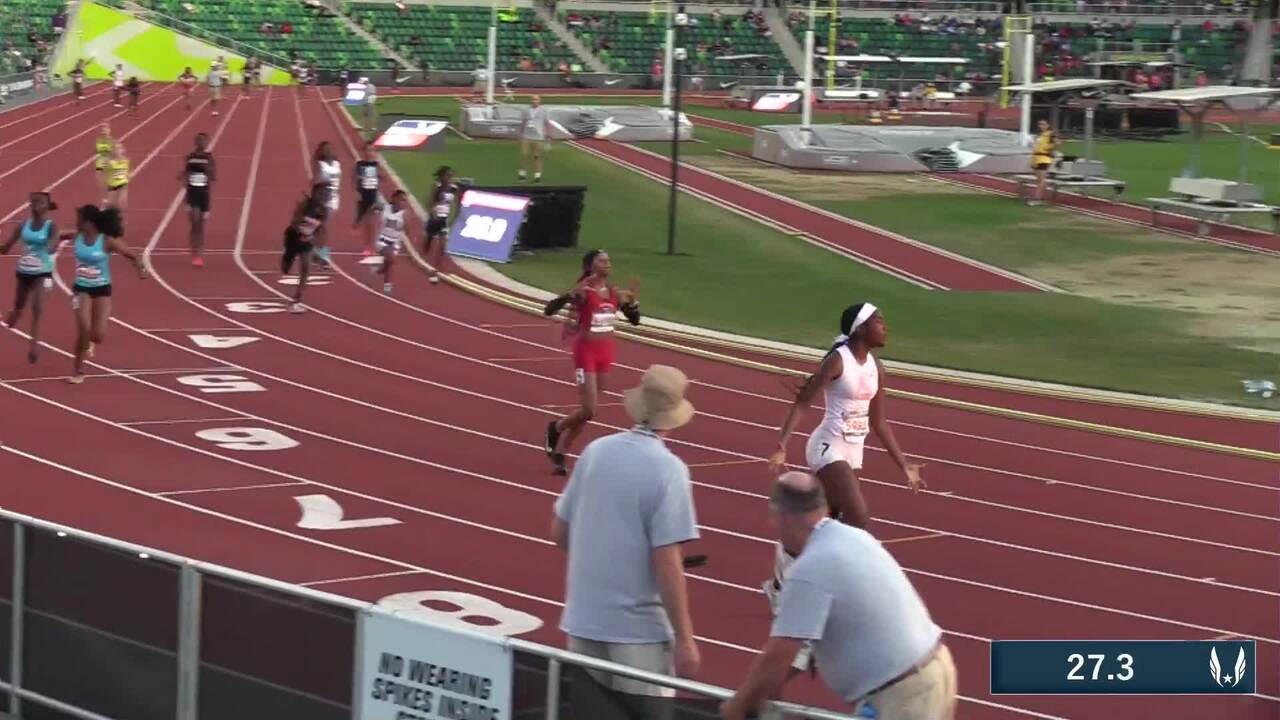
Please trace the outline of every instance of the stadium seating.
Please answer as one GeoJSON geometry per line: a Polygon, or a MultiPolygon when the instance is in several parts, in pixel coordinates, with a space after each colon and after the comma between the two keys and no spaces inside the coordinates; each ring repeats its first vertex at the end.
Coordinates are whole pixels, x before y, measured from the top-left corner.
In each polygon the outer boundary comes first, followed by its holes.
{"type": "Polygon", "coordinates": [[[59,9],[65,8],[66,0],[0,0],[0,75],[27,69],[28,62],[34,63],[43,61],[56,42],[52,19],[59,9]]]}
{"type": "MultiPolygon", "coordinates": [[[[245,44],[266,55],[287,57],[293,52],[299,58],[325,68],[373,69],[386,67],[387,61],[377,49],[362,37],[352,32],[340,18],[327,15],[297,0],[142,0],[143,4],[164,15],[245,44]],[[270,33],[263,31],[268,22],[270,33]]],[[[156,23],[179,27],[162,17],[151,17],[156,23]]]]}
{"type": "MultiPolygon", "coordinates": [[[[759,27],[742,16],[725,12],[717,21],[709,14],[690,15],[691,23],[685,30],[685,46],[688,50],[694,73],[732,76],[753,75],[770,76],[780,72],[793,72],[776,43],[762,33],[759,27]],[[757,55],[764,58],[735,61],[717,59],[723,56],[757,55]]],[[[654,61],[661,58],[667,19],[664,13],[612,12],[581,10],[560,10],[559,17],[611,70],[624,73],[649,73],[654,61]]]]}
{"type": "MultiPolygon", "coordinates": [[[[349,3],[345,9],[349,16],[402,55],[436,70],[473,70],[486,64],[487,34],[492,12],[488,7],[454,7],[437,5],[410,4],[402,10],[390,3],[349,3]]],[[[562,61],[572,66],[581,62],[571,50],[563,46],[553,32],[540,26],[540,20],[532,9],[503,8],[499,16],[497,63],[500,70],[520,69],[556,71],[562,61]]]]}

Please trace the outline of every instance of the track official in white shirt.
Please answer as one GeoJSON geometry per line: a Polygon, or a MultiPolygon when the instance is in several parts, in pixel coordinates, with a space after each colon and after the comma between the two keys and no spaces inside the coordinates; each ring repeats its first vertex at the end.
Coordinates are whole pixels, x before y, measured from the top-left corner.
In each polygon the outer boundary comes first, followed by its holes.
{"type": "Polygon", "coordinates": [[[520,134],[521,140],[521,157],[518,175],[519,182],[524,182],[527,176],[526,170],[531,154],[533,158],[534,182],[540,182],[542,177],[544,157],[549,146],[548,129],[548,109],[541,104],[540,96],[534,95],[528,108],[523,111],[520,134]]]}
{"type": "Polygon", "coordinates": [[[874,717],[878,720],[952,720],[956,702],[956,672],[950,653],[941,640],[941,632],[896,560],[868,532],[830,519],[821,483],[805,472],[788,472],[779,477],[771,491],[770,510],[786,550],[797,557],[790,569],[769,637],[736,694],[720,707],[725,720],[738,720],[757,712],[764,700],[777,696],[804,641],[812,642],[816,669],[828,686],[848,703],[855,717],[874,717]]]}
{"type": "MultiPolygon", "coordinates": [[[[640,386],[624,393],[624,408],[637,424],[633,429],[597,439],[584,449],[556,506],[550,537],[568,552],[565,605],[560,628],[568,635],[568,650],[660,674],[690,676],[697,672],[701,660],[691,623],[681,544],[698,538],[688,466],[665,446],[662,436],[688,423],[695,409],[684,397],[689,380],[677,368],[655,365],[646,370],[640,386]]],[[[593,670],[584,676],[575,672],[570,695],[576,716],[600,720],[659,720],[672,717],[674,690],[593,670]]]]}

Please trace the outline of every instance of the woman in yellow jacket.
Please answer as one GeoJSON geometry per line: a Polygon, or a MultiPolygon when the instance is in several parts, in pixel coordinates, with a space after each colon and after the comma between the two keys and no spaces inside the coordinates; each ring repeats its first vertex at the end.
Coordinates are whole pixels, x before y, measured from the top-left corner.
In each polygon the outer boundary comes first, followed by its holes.
{"type": "Polygon", "coordinates": [[[1038,123],[1039,134],[1033,143],[1031,164],[1037,181],[1035,198],[1029,204],[1036,205],[1043,204],[1047,186],[1047,174],[1054,161],[1054,155],[1057,150],[1059,143],[1057,136],[1051,129],[1047,120],[1041,119],[1038,123]]]}
{"type": "Polygon", "coordinates": [[[94,165],[104,192],[104,203],[108,195],[108,164],[113,156],[117,142],[112,136],[109,123],[104,122],[101,127],[101,133],[95,142],[95,160],[94,165]]]}
{"type": "Polygon", "coordinates": [[[128,159],[125,155],[123,145],[118,142],[114,145],[112,155],[108,161],[106,169],[107,207],[116,207],[123,213],[127,200],[127,189],[130,177],[130,164],[128,159]]]}

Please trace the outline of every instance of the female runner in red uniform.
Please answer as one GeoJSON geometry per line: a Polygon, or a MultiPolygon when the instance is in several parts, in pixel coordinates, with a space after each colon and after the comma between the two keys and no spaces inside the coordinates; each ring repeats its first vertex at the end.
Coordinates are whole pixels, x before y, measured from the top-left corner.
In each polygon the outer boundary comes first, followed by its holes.
{"type": "Polygon", "coordinates": [[[620,290],[608,283],[611,267],[609,255],[601,250],[592,250],[585,255],[582,262],[583,271],[575,288],[551,300],[544,308],[544,315],[553,316],[567,305],[571,305],[573,313],[566,327],[566,336],[572,339],[575,382],[578,387],[580,407],[574,414],[549,423],[546,430],[545,450],[552,462],[556,475],[567,475],[564,455],[596,412],[599,394],[603,389],[603,375],[609,372],[614,360],[615,352],[613,332],[617,312],[621,311],[633,325],[639,325],[640,319],[637,286],[634,280],[629,290],[620,290]]]}

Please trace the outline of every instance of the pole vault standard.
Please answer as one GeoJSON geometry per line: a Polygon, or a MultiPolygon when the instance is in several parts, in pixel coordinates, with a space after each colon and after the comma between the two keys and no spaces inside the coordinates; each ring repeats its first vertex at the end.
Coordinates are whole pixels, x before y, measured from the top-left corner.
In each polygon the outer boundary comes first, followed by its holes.
{"type": "Polygon", "coordinates": [[[802,128],[808,130],[811,125],[811,109],[813,97],[813,75],[814,67],[816,7],[816,0],[810,0],[808,19],[808,25],[805,36],[803,80],[802,113],[802,128]]]}
{"type": "MultiPolygon", "coordinates": [[[[682,69],[687,56],[686,48],[682,46],[672,48],[671,56],[674,61],[674,102],[671,109],[672,117],[672,142],[671,155],[667,255],[674,255],[676,251],[676,217],[679,182],[678,178],[679,166],[679,133],[681,106],[682,69]]],[[[688,22],[688,18],[682,7],[673,17],[675,34],[673,45],[683,43],[683,31],[688,22]]]]}
{"type": "Polygon", "coordinates": [[[674,12],[674,2],[669,2],[667,9],[667,23],[665,33],[664,49],[663,72],[662,104],[664,108],[671,108],[672,101],[673,54],[675,45],[674,12]]]}
{"type": "Polygon", "coordinates": [[[486,103],[493,105],[496,74],[497,31],[498,15],[498,0],[492,0],[491,9],[491,21],[488,30],[488,36],[486,86],[486,103]]]}

